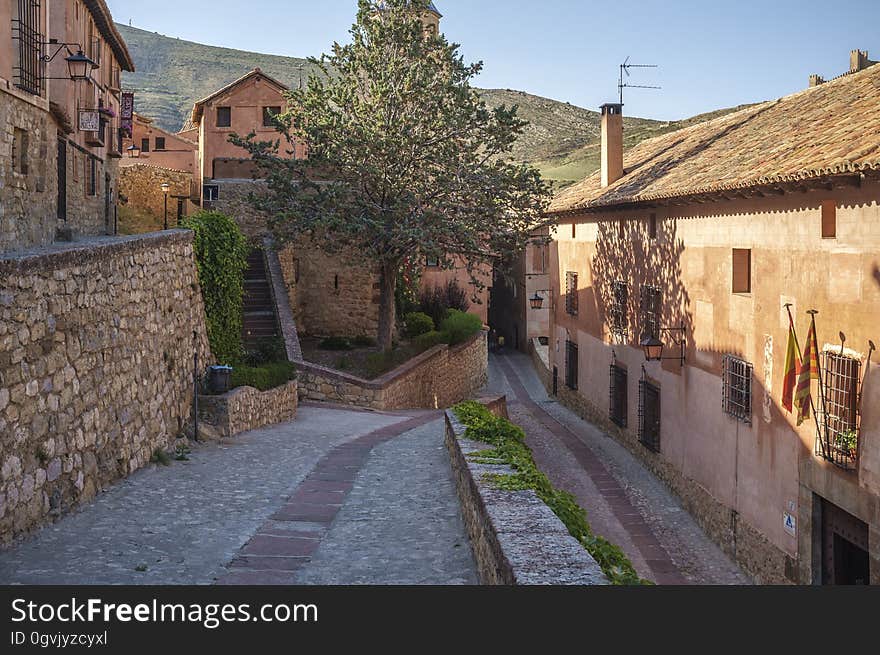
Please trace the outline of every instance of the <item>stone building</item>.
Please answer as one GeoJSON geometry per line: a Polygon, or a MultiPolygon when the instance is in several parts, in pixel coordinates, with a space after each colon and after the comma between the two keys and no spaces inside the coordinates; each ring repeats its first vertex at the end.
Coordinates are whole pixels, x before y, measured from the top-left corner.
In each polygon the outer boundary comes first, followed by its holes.
{"type": "Polygon", "coordinates": [[[880,339],[880,68],[874,66],[782,98],[647,141],[623,153],[621,104],[602,106],[601,171],[557,195],[549,212],[559,227],[551,249],[550,363],[560,399],[603,427],[636,454],[680,495],[711,536],[761,583],[880,583],[880,390],[871,346],[880,339]],[[811,389],[819,415],[800,425],[782,405],[783,377],[789,331],[788,306],[802,346],[806,341],[810,309],[815,311],[823,379],[811,389]],[[646,361],[645,338],[655,338],[665,345],[661,361],[646,361]]]}
{"type": "Polygon", "coordinates": [[[132,71],[134,67],[124,42],[115,28],[104,0],[14,0],[0,5],[0,198],[0,252],[51,243],[59,235],[67,239],[79,235],[110,233],[115,216],[118,169],[121,147],[119,116],[122,70],[132,71]]]}

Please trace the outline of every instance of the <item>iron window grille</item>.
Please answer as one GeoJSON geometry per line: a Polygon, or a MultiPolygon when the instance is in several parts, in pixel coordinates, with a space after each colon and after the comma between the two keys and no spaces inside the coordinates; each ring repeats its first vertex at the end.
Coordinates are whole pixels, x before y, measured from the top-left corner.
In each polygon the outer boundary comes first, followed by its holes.
{"type": "Polygon", "coordinates": [[[620,281],[615,281],[612,285],[612,299],[610,310],[610,328],[613,335],[620,337],[625,338],[627,334],[627,320],[628,288],[626,282],[620,281]]]}
{"type": "Polygon", "coordinates": [[[613,362],[610,368],[610,420],[617,425],[621,427],[626,427],[628,410],[627,393],[628,374],[626,369],[613,362]]]}
{"type": "Polygon", "coordinates": [[[660,388],[645,379],[639,381],[638,434],[638,439],[645,447],[654,452],[660,453],[660,429],[661,419],[660,388]]]}
{"type": "Polygon", "coordinates": [[[565,303],[566,311],[569,315],[576,316],[578,313],[578,274],[575,272],[566,272],[566,296],[565,303]]]}
{"type": "Polygon", "coordinates": [[[661,288],[648,285],[642,286],[641,297],[641,306],[643,330],[643,336],[649,336],[659,340],[660,337],[661,288]]]}
{"type": "Polygon", "coordinates": [[[91,196],[97,196],[97,160],[89,156],[88,161],[88,169],[86,173],[86,195],[91,196]]]}
{"type": "Polygon", "coordinates": [[[823,390],[822,403],[817,418],[819,422],[820,434],[817,445],[816,454],[845,470],[853,470],[857,467],[859,451],[859,386],[861,362],[857,359],[838,353],[826,351],[822,355],[825,376],[823,390]]]}
{"type": "Polygon", "coordinates": [[[34,95],[41,95],[42,91],[43,67],[42,49],[43,37],[41,30],[41,9],[39,0],[18,0],[14,6],[18,9],[12,21],[12,33],[13,41],[17,42],[16,57],[13,68],[14,85],[25,92],[34,95]]]}
{"type": "Polygon", "coordinates": [[[752,364],[731,355],[725,355],[722,361],[723,405],[723,412],[748,425],[752,425],[752,390],[753,368],[752,364]]]}
{"type": "Polygon", "coordinates": [[[568,388],[574,390],[578,390],[578,345],[574,342],[567,340],[566,345],[565,373],[566,377],[565,382],[568,388]]]}

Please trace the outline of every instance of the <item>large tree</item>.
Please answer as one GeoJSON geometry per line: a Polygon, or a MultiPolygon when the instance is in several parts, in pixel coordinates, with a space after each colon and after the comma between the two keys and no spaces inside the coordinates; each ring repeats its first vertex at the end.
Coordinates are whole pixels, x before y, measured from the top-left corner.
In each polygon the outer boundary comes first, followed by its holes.
{"type": "Polygon", "coordinates": [[[482,285],[478,271],[524,248],[549,199],[549,191],[536,169],[510,161],[509,150],[527,123],[517,117],[517,107],[489,109],[468,82],[483,68],[481,63],[465,65],[456,45],[425,30],[419,18],[428,5],[426,0],[388,0],[378,3],[360,0],[357,21],[350,31],[350,45],[333,44],[332,53],[313,60],[322,73],[311,75],[306,86],[288,93],[288,110],[274,120],[283,138],[275,142],[256,142],[253,135],[235,140],[248,149],[265,174],[269,193],[260,201],[273,217],[272,225],[281,240],[306,236],[325,250],[354,252],[377,266],[380,282],[378,343],[386,350],[391,347],[395,318],[395,288],[401,268],[426,256],[437,257],[446,268],[465,263],[475,285],[482,285]],[[307,143],[308,160],[279,157],[279,148],[289,151],[295,141],[307,143]]]}

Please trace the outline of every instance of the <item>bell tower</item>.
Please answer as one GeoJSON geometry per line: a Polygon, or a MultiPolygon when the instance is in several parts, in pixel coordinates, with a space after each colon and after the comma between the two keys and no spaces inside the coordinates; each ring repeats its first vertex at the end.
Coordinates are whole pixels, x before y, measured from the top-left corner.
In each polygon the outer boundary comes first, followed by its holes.
{"type": "Polygon", "coordinates": [[[425,31],[432,36],[436,36],[439,32],[440,21],[443,15],[436,9],[435,2],[431,1],[422,18],[425,27],[425,31]]]}

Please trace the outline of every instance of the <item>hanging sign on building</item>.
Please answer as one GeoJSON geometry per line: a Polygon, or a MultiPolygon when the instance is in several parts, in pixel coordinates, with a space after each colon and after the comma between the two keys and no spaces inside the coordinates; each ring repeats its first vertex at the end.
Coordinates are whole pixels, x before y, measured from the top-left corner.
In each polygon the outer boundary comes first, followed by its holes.
{"type": "Polygon", "coordinates": [[[120,105],[120,127],[128,132],[130,137],[133,126],[134,102],[134,94],[131,92],[124,92],[121,94],[120,105]]]}
{"type": "Polygon", "coordinates": [[[82,131],[96,132],[100,130],[101,125],[100,120],[100,113],[97,109],[91,110],[80,109],[79,112],[79,130],[82,131]]]}

